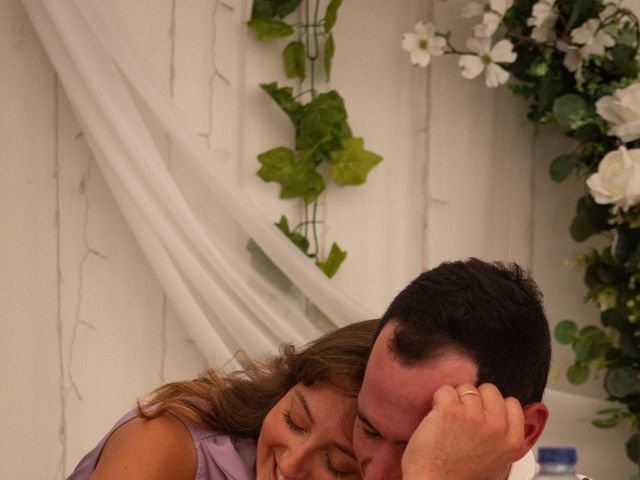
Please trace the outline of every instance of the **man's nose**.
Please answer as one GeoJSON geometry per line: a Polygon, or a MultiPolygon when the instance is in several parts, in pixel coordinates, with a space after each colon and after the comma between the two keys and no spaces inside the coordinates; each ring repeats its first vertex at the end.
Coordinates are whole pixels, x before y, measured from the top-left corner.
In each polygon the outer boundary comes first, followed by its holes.
{"type": "Polygon", "coordinates": [[[404,449],[400,446],[385,444],[376,450],[375,454],[371,458],[366,464],[363,474],[363,480],[402,480],[401,463],[402,454],[404,449]]]}

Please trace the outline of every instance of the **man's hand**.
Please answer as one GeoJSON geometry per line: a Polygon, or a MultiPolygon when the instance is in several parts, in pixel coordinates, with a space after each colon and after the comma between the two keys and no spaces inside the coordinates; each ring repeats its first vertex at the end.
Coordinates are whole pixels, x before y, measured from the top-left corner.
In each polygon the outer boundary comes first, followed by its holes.
{"type": "Polygon", "coordinates": [[[493,384],[486,384],[476,387],[470,384],[464,384],[457,387],[443,386],[434,394],[432,410],[422,421],[408,442],[402,460],[403,480],[503,480],[507,478],[511,464],[522,456],[527,450],[524,439],[524,417],[523,410],[518,400],[512,397],[504,398],[493,384]]]}

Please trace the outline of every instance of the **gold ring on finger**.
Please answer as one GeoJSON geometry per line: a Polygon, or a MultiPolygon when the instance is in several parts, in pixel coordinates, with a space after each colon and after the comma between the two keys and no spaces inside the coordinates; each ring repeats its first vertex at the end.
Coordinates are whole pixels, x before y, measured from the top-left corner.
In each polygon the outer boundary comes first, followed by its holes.
{"type": "Polygon", "coordinates": [[[479,393],[477,391],[473,390],[467,390],[458,395],[460,399],[466,395],[470,395],[478,397],[480,397],[479,393]]]}

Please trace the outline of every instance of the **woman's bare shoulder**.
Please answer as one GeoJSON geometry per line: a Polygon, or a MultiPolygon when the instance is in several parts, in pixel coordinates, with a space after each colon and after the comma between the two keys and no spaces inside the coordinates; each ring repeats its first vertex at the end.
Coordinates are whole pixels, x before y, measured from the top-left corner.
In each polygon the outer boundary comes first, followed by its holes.
{"type": "Polygon", "coordinates": [[[123,425],[112,434],[106,444],[93,475],[91,479],[98,480],[126,479],[155,480],[170,478],[178,480],[194,480],[197,469],[197,454],[189,431],[181,421],[171,415],[164,415],[150,420],[139,418],[133,419],[123,425]]]}

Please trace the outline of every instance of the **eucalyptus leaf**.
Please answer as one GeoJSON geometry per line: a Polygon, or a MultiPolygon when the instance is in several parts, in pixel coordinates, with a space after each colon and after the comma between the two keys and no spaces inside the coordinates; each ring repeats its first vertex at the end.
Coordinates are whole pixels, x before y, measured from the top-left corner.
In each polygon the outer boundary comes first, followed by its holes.
{"type": "Polygon", "coordinates": [[[565,130],[573,130],[575,121],[588,113],[589,107],[587,102],[581,96],[574,94],[567,94],[556,99],[553,104],[553,115],[560,127],[565,130]]]}
{"type": "Polygon", "coordinates": [[[600,419],[596,419],[592,420],[592,425],[599,428],[610,428],[615,427],[619,423],[619,419],[615,417],[610,417],[612,418],[600,419]]]}
{"type": "Polygon", "coordinates": [[[634,433],[627,441],[625,444],[626,449],[627,457],[635,463],[640,465],[640,433],[634,433]]]}
{"type": "Polygon", "coordinates": [[[601,330],[598,329],[590,334],[581,334],[579,333],[573,345],[573,349],[576,356],[576,360],[586,364],[595,360],[601,358],[605,355],[611,344],[607,335],[601,330]]]}
{"type": "Polygon", "coordinates": [[[604,61],[603,67],[609,74],[621,77],[636,77],[639,72],[639,65],[635,58],[636,50],[635,48],[629,45],[624,45],[619,43],[609,50],[610,58],[604,61]]]}
{"type": "Polygon", "coordinates": [[[576,214],[570,228],[570,232],[573,239],[579,242],[583,241],[593,235],[602,231],[611,229],[613,227],[608,223],[609,213],[608,205],[603,205],[597,204],[591,195],[585,195],[578,200],[576,210],[576,214]]]}
{"type": "Polygon", "coordinates": [[[554,330],[554,336],[557,341],[561,344],[567,345],[573,343],[576,337],[577,331],[577,326],[575,322],[571,320],[564,320],[559,322],[556,326],[554,330]]]}
{"type": "Polygon", "coordinates": [[[345,259],[347,255],[347,252],[340,249],[338,245],[334,242],[332,245],[329,255],[325,261],[321,262],[317,262],[317,266],[330,278],[334,276],[341,264],[345,259]]]}
{"type": "Polygon", "coordinates": [[[337,18],[337,13],[340,6],[341,6],[342,0],[331,0],[327,7],[326,11],[325,16],[324,28],[327,33],[331,31],[335,25],[337,18]]]}
{"type": "Polygon", "coordinates": [[[571,8],[569,19],[566,26],[567,32],[569,32],[574,28],[580,25],[590,18],[597,16],[599,9],[599,4],[597,0],[572,0],[569,2],[561,2],[564,4],[569,4],[571,8]]]}
{"type": "Polygon", "coordinates": [[[635,259],[640,245],[640,229],[636,228],[630,228],[626,225],[623,225],[616,228],[614,234],[614,240],[612,246],[612,254],[616,264],[623,266],[635,259]]]}
{"type": "Polygon", "coordinates": [[[601,313],[600,319],[603,326],[607,327],[611,327],[620,330],[627,322],[626,318],[618,309],[612,308],[614,309],[609,309],[601,313]]]}
{"type": "Polygon", "coordinates": [[[259,18],[248,21],[248,24],[251,29],[255,31],[259,40],[269,40],[286,37],[294,33],[294,30],[292,26],[282,21],[265,18],[259,18]]]}
{"type": "Polygon", "coordinates": [[[631,367],[624,367],[608,371],[605,383],[605,390],[612,396],[618,398],[623,398],[629,395],[640,393],[640,381],[638,377],[638,371],[631,367]]]}
{"type": "Polygon", "coordinates": [[[382,160],[382,157],[372,152],[364,150],[364,143],[362,138],[356,137],[343,140],[344,149],[330,152],[330,175],[338,185],[358,185],[364,183],[370,170],[382,160]]]}
{"type": "Polygon", "coordinates": [[[549,173],[551,178],[557,182],[561,182],[565,180],[571,172],[579,163],[580,156],[574,153],[561,155],[552,160],[549,173]]]}
{"type": "Polygon", "coordinates": [[[334,38],[332,34],[329,34],[326,39],[324,46],[324,54],[323,58],[324,62],[324,68],[326,79],[329,82],[331,72],[333,56],[334,56],[335,48],[334,38]]]}
{"type": "Polygon", "coordinates": [[[304,44],[300,41],[292,41],[284,49],[283,54],[285,73],[288,78],[293,78],[298,77],[303,81],[305,78],[305,49],[304,44]]]}
{"type": "Polygon", "coordinates": [[[567,378],[570,383],[577,385],[584,383],[588,379],[589,373],[589,366],[578,362],[576,362],[570,366],[567,371],[567,378]]]}

